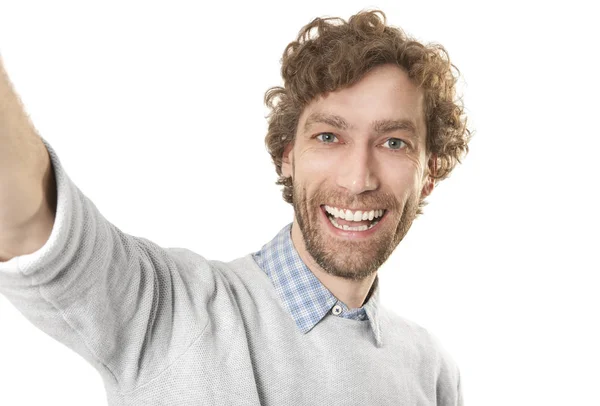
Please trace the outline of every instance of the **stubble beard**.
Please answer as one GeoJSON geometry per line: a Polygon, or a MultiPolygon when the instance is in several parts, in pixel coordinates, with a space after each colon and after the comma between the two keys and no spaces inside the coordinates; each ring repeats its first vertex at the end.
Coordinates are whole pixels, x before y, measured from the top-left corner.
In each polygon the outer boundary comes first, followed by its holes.
{"type": "Polygon", "coordinates": [[[347,279],[358,281],[367,278],[377,271],[389,257],[407,233],[417,215],[419,204],[419,196],[412,195],[402,207],[393,195],[382,194],[362,200],[357,199],[353,202],[342,204],[337,207],[348,207],[358,205],[365,207],[386,208],[389,216],[372,237],[362,241],[342,240],[329,236],[320,223],[321,209],[317,202],[329,202],[349,202],[318,190],[309,202],[304,188],[294,183],[293,205],[297,222],[303,238],[306,250],[314,260],[326,273],[347,279]]]}

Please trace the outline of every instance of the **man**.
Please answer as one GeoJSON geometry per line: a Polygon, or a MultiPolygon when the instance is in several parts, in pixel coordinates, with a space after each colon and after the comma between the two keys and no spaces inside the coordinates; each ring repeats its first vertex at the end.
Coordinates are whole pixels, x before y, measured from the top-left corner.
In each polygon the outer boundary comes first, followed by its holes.
{"type": "Polygon", "coordinates": [[[425,329],[380,307],[377,271],[403,238],[438,180],[446,178],[467,150],[469,135],[461,106],[455,101],[455,78],[443,47],[425,47],[385,24],[383,12],[361,12],[347,20],[318,18],[306,26],[284,52],[282,71],[285,86],[269,89],[265,98],[271,112],[266,143],[274,161],[285,200],[294,205],[295,219],[259,251],[228,263],[210,260],[184,249],[164,249],[145,239],[127,235],[107,221],[71,181],[50,144],[36,135],[5,76],[0,87],[0,291],[36,325],[86,358],[103,376],[109,404],[228,405],[359,405],[463,404],[457,367],[425,329]]]}

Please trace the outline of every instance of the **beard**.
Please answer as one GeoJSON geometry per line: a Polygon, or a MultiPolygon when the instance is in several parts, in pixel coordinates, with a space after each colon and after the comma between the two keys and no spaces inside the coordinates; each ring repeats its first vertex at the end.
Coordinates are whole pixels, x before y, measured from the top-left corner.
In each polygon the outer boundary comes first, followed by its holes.
{"type": "Polygon", "coordinates": [[[306,189],[294,182],[293,205],[296,219],[300,229],[304,242],[307,251],[318,265],[328,274],[356,281],[363,280],[376,272],[389,257],[407,233],[417,215],[419,206],[419,196],[413,193],[403,205],[392,195],[381,192],[371,195],[357,196],[350,198],[319,190],[308,200],[306,189]],[[326,204],[338,207],[363,207],[382,208],[386,209],[385,222],[377,225],[379,229],[370,237],[360,241],[350,240],[342,240],[329,235],[320,223],[323,222],[320,204],[326,204]]]}

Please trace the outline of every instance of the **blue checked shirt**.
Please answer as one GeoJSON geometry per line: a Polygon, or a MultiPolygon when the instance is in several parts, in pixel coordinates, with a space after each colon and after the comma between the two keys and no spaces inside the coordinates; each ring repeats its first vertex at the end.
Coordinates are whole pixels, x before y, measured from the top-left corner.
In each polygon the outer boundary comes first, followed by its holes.
{"type": "Polygon", "coordinates": [[[349,319],[360,320],[369,320],[378,344],[381,344],[377,316],[379,290],[378,285],[378,275],[375,279],[367,303],[358,309],[350,309],[327,289],[302,261],[291,240],[291,224],[287,224],[276,236],[273,240],[263,246],[261,250],[252,255],[259,266],[269,277],[278,295],[290,313],[300,331],[307,333],[321,320],[328,314],[349,319]]]}

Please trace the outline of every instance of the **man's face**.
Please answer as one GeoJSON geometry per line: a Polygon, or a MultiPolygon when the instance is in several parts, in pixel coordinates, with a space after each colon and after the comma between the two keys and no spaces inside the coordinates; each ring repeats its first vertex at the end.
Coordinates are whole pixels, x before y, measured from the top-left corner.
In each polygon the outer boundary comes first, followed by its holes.
{"type": "Polygon", "coordinates": [[[300,117],[294,144],[285,149],[282,169],[284,176],[292,176],[294,192],[295,228],[299,228],[306,250],[318,265],[327,273],[353,280],[361,280],[373,274],[387,259],[408,231],[416,215],[420,200],[431,192],[433,185],[427,176],[426,129],[423,108],[423,95],[400,68],[385,64],[373,70],[359,82],[351,87],[322,96],[309,104],[300,117]]]}

